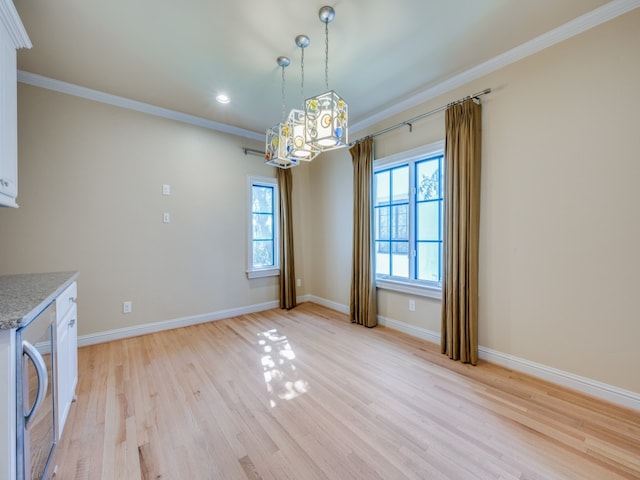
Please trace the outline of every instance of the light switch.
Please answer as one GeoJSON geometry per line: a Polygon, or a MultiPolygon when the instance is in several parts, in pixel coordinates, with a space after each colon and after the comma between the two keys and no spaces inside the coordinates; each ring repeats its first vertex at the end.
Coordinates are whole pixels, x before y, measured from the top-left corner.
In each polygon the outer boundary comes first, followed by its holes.
{"type": "Polygon", "coordinates": [[[168,212],[164,212],[163,215],[163,223],[170,223],[170,213],[168,212]]]}
{"type": "Polygon", "coordinates": [[[170,195],[170,185],[168,184],[163,184],[162,189],[162,193],[165,197],[166,196],[170,195]]]}

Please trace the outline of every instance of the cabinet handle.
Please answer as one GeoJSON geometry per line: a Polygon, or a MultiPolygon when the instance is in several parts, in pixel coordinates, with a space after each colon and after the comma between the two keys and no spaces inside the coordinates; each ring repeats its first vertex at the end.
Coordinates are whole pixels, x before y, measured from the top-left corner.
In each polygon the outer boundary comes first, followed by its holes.
{"type": "Polygon", "coordinates": [[[1,179],[0,180],[0,185],[6,187],[10,186],[9,185],[9,182],[3,178],[1,179]]]}
{"type": "Polygon", "coordinates": [[[71,319],[69,322],[68,326],[71,327],[73,327],[76,321],[76,319],[71,319]]]}
{"type": "Polygon", "coordinates": [[[76,298],[74,297],[69,297],[69,303],[74,303],[76,302],[76,298]]]}

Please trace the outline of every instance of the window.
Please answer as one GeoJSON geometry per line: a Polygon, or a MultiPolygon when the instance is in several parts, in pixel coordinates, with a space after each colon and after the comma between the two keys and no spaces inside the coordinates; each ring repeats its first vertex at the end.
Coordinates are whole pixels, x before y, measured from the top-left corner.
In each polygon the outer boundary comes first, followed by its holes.
{"type": "Polygon", "coordinates": [[[249,177],[249,216],[248,267],[247,274],[249,278],[253,278],[279,275],[279,197],[276,178],[249,177]]]}
{"type": "Polygon", "coordinates": [[[421,295],[440,297],[442,275],[444,143],[438,143],[378,160],[374,163],[374,230],[376,279],[379,287],[421,295]]]}

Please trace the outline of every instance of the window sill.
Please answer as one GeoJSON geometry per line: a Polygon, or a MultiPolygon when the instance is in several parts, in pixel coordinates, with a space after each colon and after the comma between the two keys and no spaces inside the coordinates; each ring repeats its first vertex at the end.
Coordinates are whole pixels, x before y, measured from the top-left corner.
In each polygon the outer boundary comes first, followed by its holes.
{"type": "Polygon", "coordinates": [[[271,268],[269,269],[251,270],[246,272],[248,279],[260,278],[271,277],[280,275],[280,268],[271,268]]]}
{"type": "Polygon", "coordinates": [[[440,287],[424,285],[387,278],[378,278],[376,281],[376,287],[380,289],[394,291],[419,296],[441,300],[442,298],[442,290],[440,287]]]}

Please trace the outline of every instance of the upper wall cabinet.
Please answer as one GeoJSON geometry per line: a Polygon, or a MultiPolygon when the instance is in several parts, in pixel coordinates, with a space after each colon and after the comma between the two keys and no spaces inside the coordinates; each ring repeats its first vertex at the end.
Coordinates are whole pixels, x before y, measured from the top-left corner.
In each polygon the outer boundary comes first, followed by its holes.
{"type": "Polygon", "coordinates": [[[18,191],[17,176],[17,80],[16,51],[19,48],[31,48],[31,43],[17,12],[11,0],[0,0],[0,206],[18,207],[16,200],[18,191]]]}

